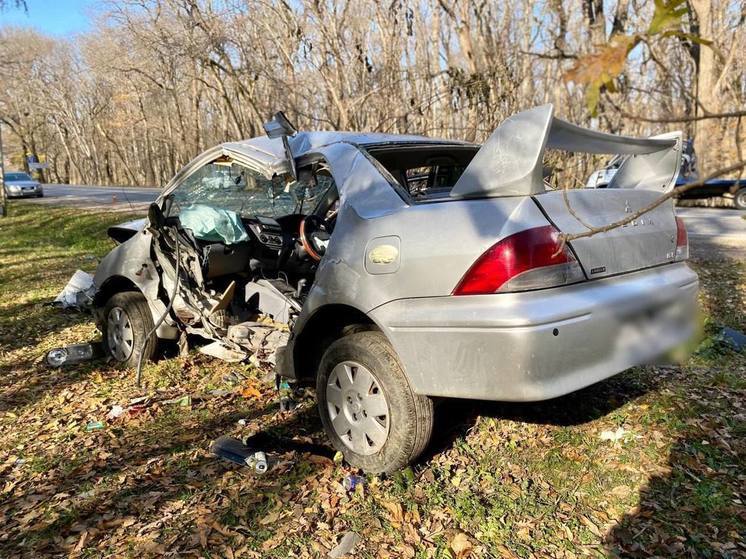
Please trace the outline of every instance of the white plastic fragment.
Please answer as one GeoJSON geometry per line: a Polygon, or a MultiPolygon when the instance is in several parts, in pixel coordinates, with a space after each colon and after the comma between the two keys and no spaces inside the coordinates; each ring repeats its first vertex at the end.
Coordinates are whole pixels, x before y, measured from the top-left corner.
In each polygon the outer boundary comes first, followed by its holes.
{"type": "Polygon", "coordinates": [[[60,305],[63,309],[72,308],[82,308],[88,305],[92,302],[95,291],[93,276],[81,270],[77,270],[70,279],[67,284],[54,300],[54,303],[60,305]]]}
{"type": "Polygon", "coordinates": [[[622,439],[627,433],[625,429],[619,426],[615,431],[611,431],[607,430],[600,433],[600,440],[607,441],[616,442],[622,439]]]}
{"type": "Polygon", "coordinates": [[[114,405],[107,415],[106,418],[110,420],[118,418],[123,415],[124,411],[125,411],[123,407],[119,405],[114,405]]]}

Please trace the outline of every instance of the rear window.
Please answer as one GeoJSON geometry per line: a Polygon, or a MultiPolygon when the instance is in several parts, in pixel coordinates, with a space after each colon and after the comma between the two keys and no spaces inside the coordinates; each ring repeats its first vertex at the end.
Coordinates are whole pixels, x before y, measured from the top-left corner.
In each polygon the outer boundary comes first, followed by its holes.
{"type": "Polygon", "coordinates": [[[405,145],[369,147],[367,152],[386,169],[396,183],[415,201],[435,199],[447,196],[478,150],[478,146],[460,145],[405,145]]]}

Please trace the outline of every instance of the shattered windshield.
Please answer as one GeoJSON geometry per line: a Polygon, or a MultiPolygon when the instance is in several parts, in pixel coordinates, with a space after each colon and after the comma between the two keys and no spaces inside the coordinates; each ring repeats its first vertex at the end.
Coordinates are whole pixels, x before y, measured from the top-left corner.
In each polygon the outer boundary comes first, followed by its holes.
{"type": "Polygon", "coordinates": [[[320,188],[315,185],[296,182],[286,175],[276,176],[270,179],[258,172],[229,160],[217,160],[204,166],[185,179],[172,193],[174,203],[170,211],[170,215],[176,215],[183,209],[196,205],[205,205],[215,208],[233,211],[244,217],[253,217],[258,216],[276,218],[292,214],[308,212],[318,198],[320,188]]]}

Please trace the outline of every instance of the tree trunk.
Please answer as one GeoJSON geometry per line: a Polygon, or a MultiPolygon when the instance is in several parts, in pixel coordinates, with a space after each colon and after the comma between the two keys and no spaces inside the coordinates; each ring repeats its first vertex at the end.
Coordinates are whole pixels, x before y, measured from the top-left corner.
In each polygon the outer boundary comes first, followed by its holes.
{"type": "MultiPolygon", "coordinates": [[[[703,45],[698,45],[695,62],[696,66],[696,95],[695,116],[707,112],[716,113],[720,111],[719,95],[717,85],[717,73],[715,53],[713,49],[703,45]]],[[[715,169],[718,164],[717,158],[713,147],[719,145],[720,125],[717,119],[706,119],[696,122],[694,141],[700,176],[706,175],[715,169]]],[[[699,31],[699,36],[705,39],[713,39],[712,0],[691,0],[692,7],[696,15],[699,31]]]]}

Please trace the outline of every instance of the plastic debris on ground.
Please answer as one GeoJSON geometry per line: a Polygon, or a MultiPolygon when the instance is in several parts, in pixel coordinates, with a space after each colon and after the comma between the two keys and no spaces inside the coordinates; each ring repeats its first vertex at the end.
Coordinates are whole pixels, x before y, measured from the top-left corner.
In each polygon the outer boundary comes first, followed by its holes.
{"type": "Polygon", "coordinates": [[[354,492],[358,486],[364,486],[365,478],[362,476],[352,474],[346,475],[343,479],[342,485],[347,492],[354,492]]]}
{"type": "Polygon", "coordinates": [[[77,364],[103,357],[104,353],[103,347],[101,342],[76,344],[59,348],[55,348],[47,352],[44,357],[44,361],[48,367],[57,368],[77,364]]]}
{"type": "Polygon", "coordinates": [[[125,410],[122,406],[118,405],[114,405],[107,415],[106,418],[109,420],[115,419],[121,417],[125,412],[125,410]]]}
{"type": "Polygon", "coordinates": [[[104,423],[100,421],[90,421],[86,426],[85,431],[90,432],[103,429],[104,427],[104,423]]]}
{"type": "Polygon", "coordinates": [[[620,427],[614,431],[606,430],[601,432],[599,436],[600,440],[607,441],[616,442],[622,440],[628,433],[624,428],[620,427]]]}
{"type": "Polygon", "coordinates": [[[739,352],[746,350],[746,335],[744,333],[729,327],[724,327],[719,334],[719,338],[726,344],[736,351],[739,352]]]}
{"type": "Polygon", "coordinates": [[[81,270],[77,270],[63,289],[53,301],[52,305],[60,307],[64,309],[74,308],[79,310],[83,310],[90,306],[96,291],[93,280],[93,276],[81,270]]]}

